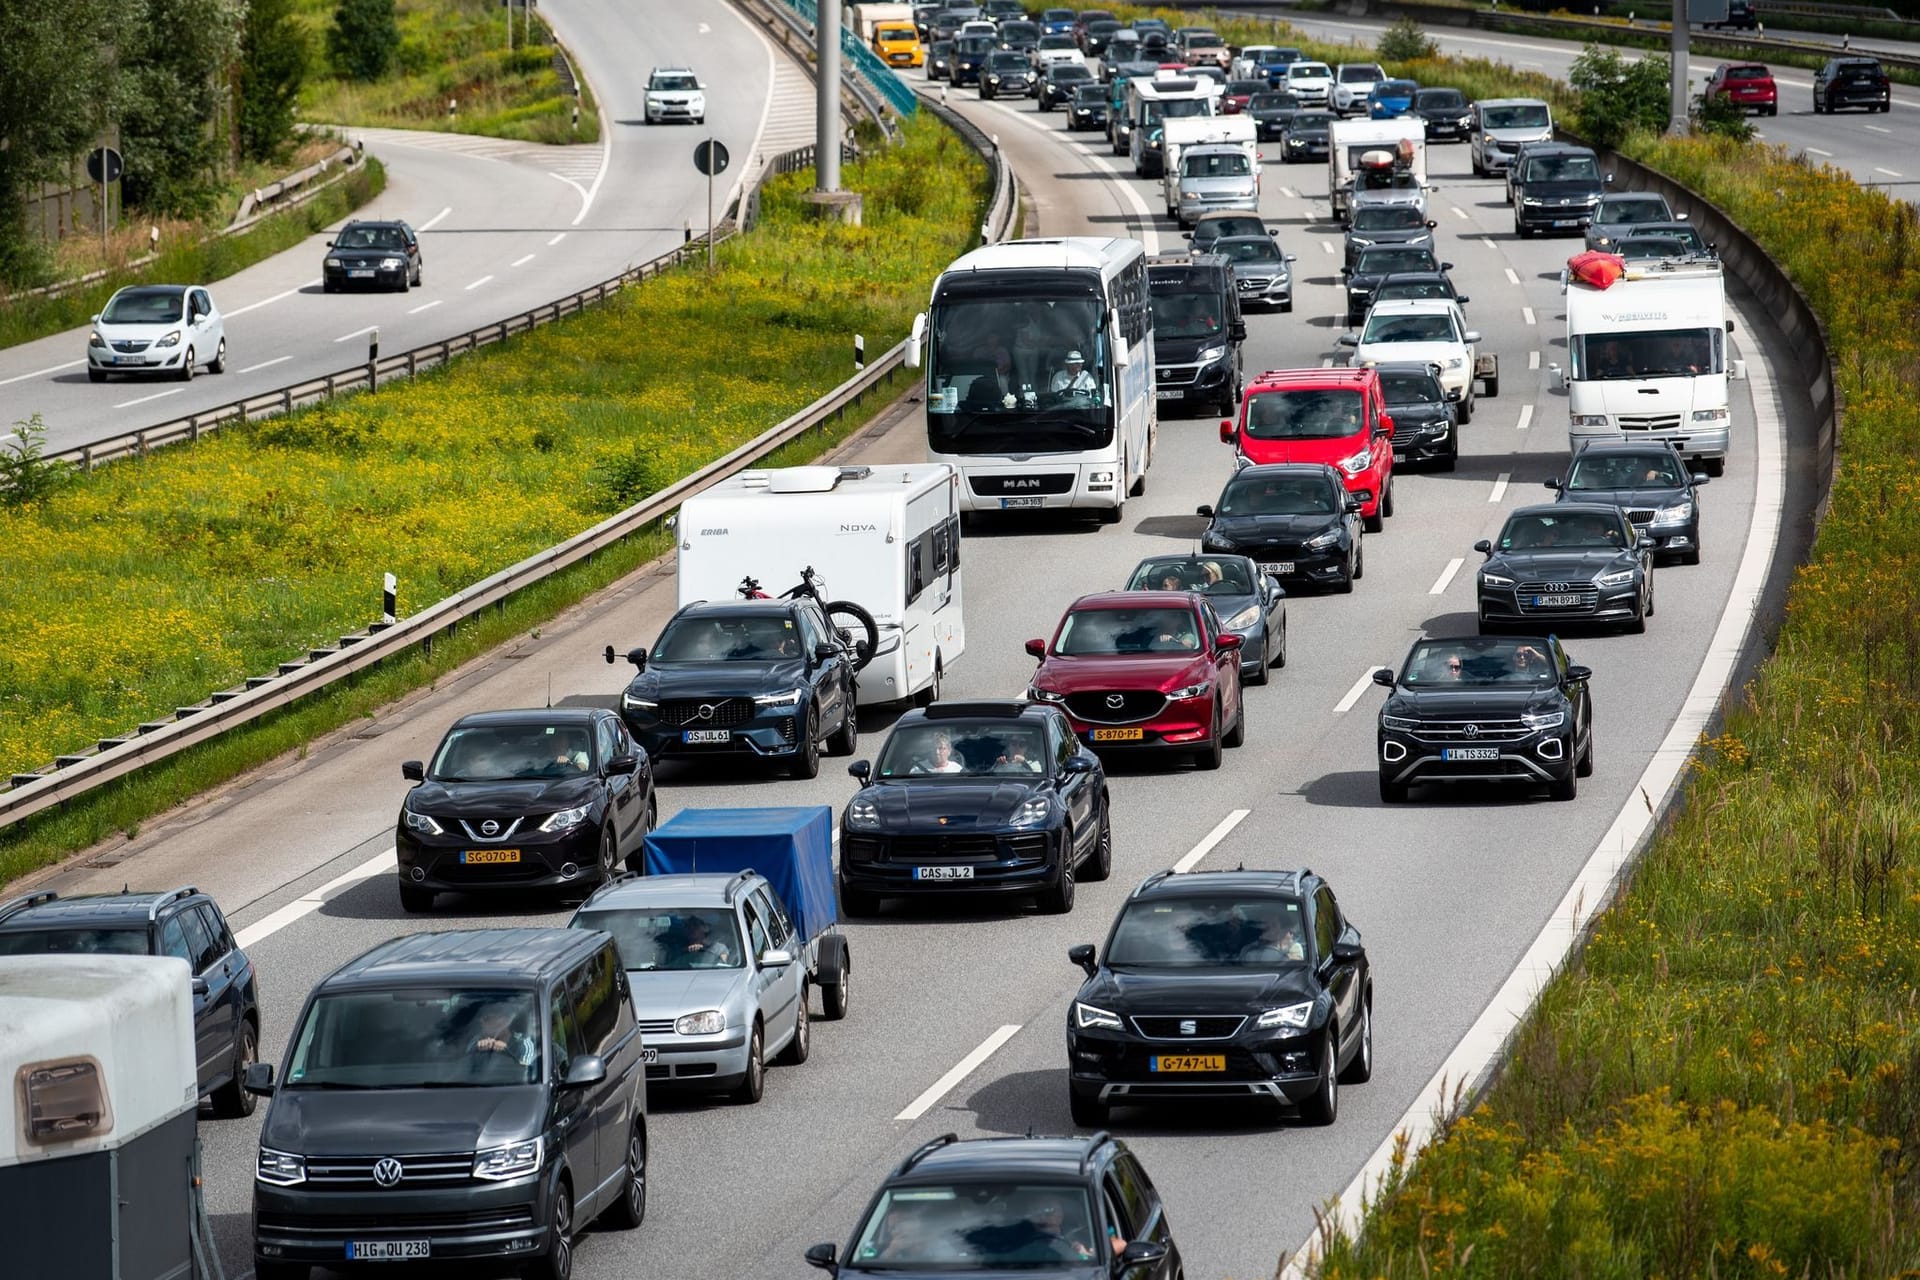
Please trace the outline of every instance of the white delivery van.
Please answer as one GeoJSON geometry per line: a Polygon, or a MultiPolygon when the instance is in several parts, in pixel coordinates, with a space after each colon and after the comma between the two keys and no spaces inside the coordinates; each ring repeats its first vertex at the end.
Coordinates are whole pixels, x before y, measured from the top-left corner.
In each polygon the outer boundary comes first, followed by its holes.
{"type": "Polygon", "coordinates": [[[1569,390],[1570,445],[1576,451],[1595,438],[1668,441],[1690,461],[1699,460],[1709,475],[1721,475],[1729,445],[1729,377],[1744,378],[1744,361],[1729,361],[1727,337],[1734,325],[1727,317],[1721,264],[1708,256],[1630,262],[1621,277],[1605,289],[1572,278],[1566,292],[1569,368],[1552,367],[1554,378],[1569,390]]]}
{"type": "Polygon", "coordinates": [[[9,1115],[0,1127],[0,1224],[7,1226],[3,1274],[22,1277],[71,1276],[102,1280],[172,1280],[209,1275],[211,1235],[198,1189],[196,1120],[199,1094],[189,966],[177,958],[93,953],[0,958],[0,1075],[9,1115]]]}
{"type": "Polygon", "coordinates": [[[823,596],[857,603],[872,615],[878,630],[878,646],[857,680],[860,705],[935,699],[943,672],[965,648],[959,521],[959,474],[950,465],[932,462],[908,465],[812,466],[741,472],[683,503],[676,518],[678,604],[739,598],[742,579],[754,578],[773,596],[799,582],[804,568],[814,569],[823,596]]]}
{"type": "Polygon", "coordinates": [[[1357,119],[1333,121],[1329,131],[1329,190],[1334,216],[1343,222],[1349,215],[1351,198],[1357,182],[1369,190],[1404,190],[1410,203],[1423,203],[1427,183],[1425,125],[1422,119],[1400,118],[1388,120],[1357,119]]]}
{"type": "MultiPolygon", "coordinates": [[[[1168,217],[1178,218],[1180,202],[1181,154],[1188,147],[1206,144],[1230,144],[1240,146],[1247,156],[1257,205],[1260,164],[1258,150],[1258,122],[1244,114],[1229,115],[1200,116],[1166,119],[1161,126],[1162,181],[1164,202],[1168,217]]],[[[1230,203],[1222,203],[1219,207],[1241,207],[1230,203]]]]}

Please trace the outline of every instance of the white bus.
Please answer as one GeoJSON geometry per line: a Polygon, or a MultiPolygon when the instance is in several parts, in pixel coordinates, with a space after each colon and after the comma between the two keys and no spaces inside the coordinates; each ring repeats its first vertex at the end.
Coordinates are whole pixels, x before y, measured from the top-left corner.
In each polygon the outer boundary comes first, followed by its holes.
{"type": "Polygon", "coordinates": [[[906,356],[909,366],[928,366],[926,401],[930,460],[950,464],[961,474],[961,512],[1062,508],[1092,509],[1104,523],[1118,522],[1127,496],[1143,492],[1157,434],[1151,315],[1145,247],[1132,239],[1076,237],[1014,241],[977,249],[956,260],[935,282],[929,311],[916,317],[906,356]]]}
{"type": "Polygon", "coordinates": [[[1128,116],[1130,157],[1137,175],[1150,178],[1161,177],[1165,170],[1161,122],[1167,119],[1218,115],[1217,102],[1223,91],[1222,85],[1208,77],[1184,77],[1176,74],[1158,75],[1153,80],[1131,79],[1126,84],[1125,110],[1128,116]]]}

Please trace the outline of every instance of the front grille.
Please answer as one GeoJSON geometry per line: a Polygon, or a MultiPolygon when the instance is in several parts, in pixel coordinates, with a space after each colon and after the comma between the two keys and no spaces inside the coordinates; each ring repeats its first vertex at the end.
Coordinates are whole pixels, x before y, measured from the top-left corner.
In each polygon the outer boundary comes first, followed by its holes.
{"type": "Polygon", "coordinates": [[[150,340],[112,340],[110,344],[115,351],[130,354],[142,352],[148,349],[151,344],[150,340]]]}
{"type": "Polygon", "coordinates": [[[1199,372],[1199,366],[1195,365],[1174,366],[1162,365],[1157,368],[1158,383],[1163,386],[1185,385],[1194,382],[1199,372]]]}
{"type": "MultiPolygon", "coordinates": [[[[404,1172],[398,1187],[466,1185],[472,1181],[471,1172],[474,1157],[472,1153],[451,1153],[435,1155],[397,1156],[404,1172]]],[[[373,1177],[374,1166],[387,1156],[341,1157],[310,1157],[306,1161],[308,1184],[317,1188],[346,1190],[381,1189],[373,1177]]]]}
{"type": "Polygon", "coordinates": [[[1660,431],[1677,430],[1681,423],[1680,415],[1676,414],[1620,415],[1616,418],[1621,431],[1660,431]]]}
{"type": "Polygon", "coordinates": [[[1522,740],[1536,732],[1517,719],[1476,721],[1424,721],[1411,733],[1415,739],[1424,743],[1458,745],[1497,745],[1522,740]]]}
{"type": "Polygon", "coordinates": [[[459,861],[457,855],[443,856],[434,868],[435,879],[449,883],[463,883],[493,885],[539,879],[551,874],[547,865],[539,857],[531,857],[524,850],[518,863],[470,865],[459,861]]]}
{"type": "Polygon", "coordinates": [[[1137,1033],[1151,1039],[1182,1041],[1191,1040],[1215,1040],[1231,1038],[1238,1033],[1246,1021],[1245,1015],[1155,1015],[1151,1016],[1136,1016],[1129,1018],[1137,1033]]]}
{"type": "Polygon", "coordinates": [[[1319,553],[1309,552],[1301,541],[1287,542],[1272,542],[1261,544],[1240,546],[1240,553],[1262,563],[1295,561],[1319,553]]]}
{"type": "Polygon", "coordinates": [[[1072,472],[1036,475],[970,475],[968,479],[972,493],[982,496],[1019,496],[1058,495],[1070,493],[1075,478],[1072,472]]]}
{"type": "Polygon", "coordinates": [[[1161,711],[1166,701],[1165,696],[1158,692],[1134,690],[1069,694],[1065,702],[1072,714],[1083,721],[1115,724],[1150,719],[1161,711]]]}
{"type": "Polygon", "coordinates": [[[643,1036],[673,1034],[675,1019],[639,1019],[636,1025],[643,1036]]]}
{"type": "Polygon", "coordinates": [[[751,698],[734,697],[710,699],[668,699],[661,702],[659,712],[661,722],[671,727],[730,728],[745,724],[753,718],[755,709],[751,698]]]}
{"type": "Polygon", "coordinates": [[[1529,614],[1556,615],[1591,611],[1597,607],[1600,590],[1592,583],[1567,583],[1535,581],[1520,583],[1516,589],[1517,602],[1521,611],[1529,614]],[[1576,604],[1536,608],[1531,602],[1534,596],[1575,597],[1576,604]]]}
{"type": "Polygon", "coordinates": [[[1238,281],[1239,288],[1243,291],[1252,292],[1261,291],[1269,287],[1272,282],[1272,277],[1261,277],[1241,276],[1238,281]]]}
{"type": "Polygon", "coordinates": [[[379,1212],[378,1216],[357,1214],[353,1217],[293,1216],[264,1212],[258,1215],[259,1232],[281,1237],[338,1237],[342,1236],[383,1238],[406,1232],[453,1233],[480,1233],[530,1230],[536,1225],[531,1204],[460,1212],[414,1213],[379,1212]]]}
{"type": "Polygon", "coordinates": [[[988,834],[956,835],[924,834],[887,837],[869,836],[842,837],[842,856],[847,862],[925,865],[939,863],[1045,862],[1049,849],[1049,837],[1043,833],[1003,836],[988,834]]]}
{"type": "Polygon", "coordinates": [[[501,843],[511,839],[524,818],[523,816],[508,817],[506,814],[470,820],[462,819],[459,823],[471,840],[484,843],[501,843]],[[495,829],[489,834],[486,830],[487,823],[493,823],[495,829]]]}
{"type": "Polygon", "coordinates": [[[878,837],[843,834],[841,846],[841,852],[844,863],[870,863],[881,860],[884,850],[883,842],[878,837]]]}
{"type": "Polygon", "coordinates": [[[1628,509],[1625,514],[1630,522],[1636,524],[1648,524],[1652,522],[1655,513],[1650,509],[1628,509]]]}

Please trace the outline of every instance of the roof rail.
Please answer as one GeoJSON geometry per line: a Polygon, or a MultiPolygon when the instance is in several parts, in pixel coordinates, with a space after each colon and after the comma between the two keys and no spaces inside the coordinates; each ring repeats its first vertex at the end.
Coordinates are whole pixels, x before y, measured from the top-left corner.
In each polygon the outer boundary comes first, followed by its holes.
{"type": "Polygon", "coordinates": [[[1139,883],[1130,896],[1136,896],[1150,888],[1156,886],[1170,876],[1176,874],[1170,869],[1164,869],[1150,874],[1139,883]]]}
{"type": "Polygon", "coordinates": [[[745,868],[734,874],[727,882],[723,890],[723,898],[730,904],[739,890],[749,879],[757,874],[753,868],[745,868]]]}
{"type": "Polygon", "coordinates": [[[11,916],[57,899],[59,896],[57,892],[48,890],[22,896],[0,904],[0,921],[4,921],[11,916]]]}
{"type": "Polygon", "coordinates": [[[1087,1137],[1088,1146],[1086,1151],[1083,1155],[1080,1168],[1083,1175],[1089,1171],[1091,1166],[1102,1147],[1111,1139],[1111,1131],[1102,1129],[1095,1132],[1087,1137]]]}
{"type": "Polygon", "coordinates": [[[149,924],[155,922],[159,911],[164,907],[172,903],[200,893],[196,886],[182,886],[158,896],[149,908],[148,917],[149,924]]]}
{"type": "Polygon", "coordinates": [[[896,1168],[893,1176],[898,1177],[908,1172],[919,1162],[936,1150],[959,1141],[957,1134],[950,1132],[926,1142],[906,1157],[896,1168]]]}

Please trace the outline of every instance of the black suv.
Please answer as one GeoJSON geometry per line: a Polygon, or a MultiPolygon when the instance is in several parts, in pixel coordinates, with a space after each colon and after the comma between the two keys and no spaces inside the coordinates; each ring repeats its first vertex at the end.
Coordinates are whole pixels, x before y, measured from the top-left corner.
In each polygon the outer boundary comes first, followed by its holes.
{"type": "Polygon", "coordinates": [[[1202,551],[1240,553],[1257,562],[1260,572],[1281,583],[1329,585],[1341,593],[1351,592],[1354,581],[1364,573],[1360,501],[1350,496],[1337,469],[1324,463],[1277,463],[1244,467],[1228,480],[1216,504],[1198,506],[1196,513],[1210,521],[1201,538],[1202,551]]]}
{"type": "Polygon", "coordinates": [[[1026,97],[1032,96],[1039,78],[1026,54],[1010,50],[1000,50],[988,54],[978,76],[978,92],[983,101],[1009,96],[1026,97]]]}
{"type": "Polygon", "coordinates": [[[1232,261],[1215,253],[1158,254],[1148,260],[1149,291],[1154,313],[1156,389],[1157,400],[1200,405],[1202,409],[1212,408],[1220,416],[1232,416],[1237,410],[1243,386],[1242,347],[1247,334],[1232,261]]]}
{"type": "Polygon", "coordinates": [[[345,964],[317,985],[301,1009],[278,1082],[271,1064],[255,1064],[246,1072],[249,1091],[273,1097],[260,1132],[253,1200],[253,1255],[256,1280],[305,1280],[314,1265],[336,1269],[364,1261],[505,1263],[538,1280],[567,1280],[575,1235],[596,1218],[613,1228],[637,1228],[646,1210],[647,1130],[642,1049],[626,977],[610,934],[570,929],[503,929],[414,934],[387,941],[345,964]]]}
{"type": "MultiPolygon", "coordinates": [[[[638,671],[621,695],[620,710],[630,730],[653,758],[747,756],[786,760],[794,777],[811,778],[818,775],[822,739],[833,755],[852,755],[858,742],[855,657],[816,601],[805,598],[690,604],[679,610],[663,629],[653,649],[633,648],[625,657],[638,671]]],[[[610,645],[604,655],[610,665],[618,659],[610,645]]]]}
{"type": "Polygon", "coordinates": [[[326,245],[327,251],[323,261],[323,291],[329,293],[357,285],[393,289],[403,292],[422,284],[422,259],[417,232],[405,221],[354,221],[348,222],[326,245]]]}
{"type": "Polygon", "coordinates": [[[1653,543],[1653,552],[1674,555],[1682,564],[1698,565],[1701,555],[1701,527],[1697,489],[1709,482],[1708,475],[1689,472],[1682,456],[1667,443],[1595,441],[1579,451],[1564,482],[1558,477],[1546,481],[1547,487],[1558,492],[1560,502],[1611,503],[1622,509],[1630,523],[1653,543]]]}
{"type": "Polygon", "coordinates": [[[637,871],[643,864],[643,841],[658,817],[651,762],[615,713],[601,708],[552,708],[474,713],[454,722],[430,760],[403,762],[403,777],[418,784],[402,800],[395,835],[401,903],[408,912],[426,912],[439,892],[523,891],[533,888],[591,888],[611,880],[624,866],[637,871]]]}
{"type": "Polygon", "coordinates": [[[1555,800],[1572,800],[1577,796],[1578,778],[1591,774],[1593,750],[1588,668],[1573,664],[1556,637],[1536,635],[1494,638],[1485,636],[1426,638],[1415,641],[1398,675],[1385,667],[1374,672],[1375,682],[1391,690],[1378,715],[1379,794],[1383,803],[1405,802],[1412,786],[1424,783],[1504,783],[1547,788],[1555,800]]]}
{"type": "Polygon", "coordinates": [[[1875,58],[1857,57],[1832,57],[1815,76],[1812,92],[1814,113],[1830,113],[1847,107],[1862,107],[1869,111],[1889,112],[1891,107],[1890,82],[1883,67],[1875,58]]]}
{"type": "Polygon", "coordinates": [[[862,784],[842,815],[840,900],[849,917],[877,914],[881,898],[941,893],[1011,893],[1037,896],[1044,910],[1064,913],[1073,907],[1076,880],[1102,881],[1112,872],[1112,840],[1106,778],[1100,759],[1083,745],[1058,707],[1028,702],[948,702],[902,715],[874,764],[858,760],[848,770],[862,784]]]}
{"type": "Polygon", "coordinates": [[[1444,274],[1451,271],[1453,263],[1438,261],[1431,247],[1391,245],[1360,248],[1350,265],[1341,268],[1347,294],[1346,323],[1353,328],[1362,324],[1373,301],[1375,289],[1385,277],[1402,274],[1444,274]]]}
{"type": "Polygon", "coordinates": [[[917,1148],[894,1169],[871,1200],[841,1258],[834,1243],[818,1244],[805,1251],[806,1262],[833,1275],[968,1274],[1173,1280],[1184,1273],[1162,1198],[1127,1145],[1101,1131],[1090,1136],[986,1138],[962,1141],[950,1132],[917,1148]]]}
{"type": "Polygon", "coordinates": [[[47,890],[0,904],[0,957],[55,954],[117,954],[174,956],[187,962],[191,975],[199,1088],[219,1117],[236,1118],[253,1114],[254,1098],[243,1089],[244,1073],[256,1057],[260,1020],[256,972],[212,898],[191,886],[166,891],[66,897],[47,890]]]}
{"type": "Polygon", "coordinates": [[[1515,234],[1522,238],[1544,231],[1570,231],[1583,233],[1612,176],[1602,174],[1597,154],[1590,148],[1559,143],[1529,144],[1510,169],[1515,234]]]}
{"type": "Polygon", "coordinates": [[[1073,947],[1067,954],[1088,976],[1068,1010],[1067,1044],[1072,1115],[1078,1125],[1103,1123],[1112,1106],[1199,1099],[1248,1099],[1295,1105],[1310,1124],[1331,1124],[1337,1116],[1339,1083],[1365,1083],[1372,1072],[1371,974],[1359,932],[1344,919],[1330,886],[1310,871],[1244,870],[1153,874],[1125,902],[1099,955],[1091,944],[1073,947]]]}
{"type": "Polygon", "coordinates": [[[1394,421],[1393,450],[1395,465],[1431,463],[1437,471],[1450,472],[1457,468],[1459,403],[1448,400],[1436,365],[1413,362],[1395,362],[1378,364],[1384,402],[1394,421]]]}

